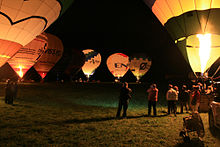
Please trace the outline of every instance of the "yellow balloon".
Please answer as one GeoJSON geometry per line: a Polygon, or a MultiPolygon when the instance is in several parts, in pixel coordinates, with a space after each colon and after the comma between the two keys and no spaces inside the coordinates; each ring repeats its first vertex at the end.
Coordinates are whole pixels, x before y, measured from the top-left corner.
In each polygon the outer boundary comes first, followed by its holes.
{"type": "Polygon", "coordinates": [[[83,73],[87,76],[88,80],[90,76],[94,74],[95,70],[98,68],[101,63],[101,57],[100,53],[98,53],[91,49],[85,49],[87,50],[83,50],[83,52],[85,56],[86,60],[85,58],[85,62],[82,68],[83,73]]]}

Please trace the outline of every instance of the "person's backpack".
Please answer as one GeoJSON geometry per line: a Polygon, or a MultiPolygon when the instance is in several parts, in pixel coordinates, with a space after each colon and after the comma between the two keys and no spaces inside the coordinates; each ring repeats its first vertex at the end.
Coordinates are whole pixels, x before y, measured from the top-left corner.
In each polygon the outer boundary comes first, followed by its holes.
{"type": "Polygon", "coordinates": [[[168,96],[169,99],[171,100],[175,100],[176,98],[176,93],[173,89],[172,91],[169,91],[168,96]]]}

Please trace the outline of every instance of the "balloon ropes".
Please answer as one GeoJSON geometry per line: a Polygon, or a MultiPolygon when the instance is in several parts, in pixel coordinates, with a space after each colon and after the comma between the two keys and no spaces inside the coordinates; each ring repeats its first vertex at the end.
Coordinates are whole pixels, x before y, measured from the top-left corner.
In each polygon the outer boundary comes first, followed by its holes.
{"type": "Polygon", "coordinates": [[[87,79],[88,81],[89,79],[89,77],[94,74],[95,70],[100,66],[101,62],[101,57],[100,53],[93,51],[95,50],[90,49],[86,49],[84,50],[83,51],[83,52],[85,56],[85,62],[82,68],[83,73],[86,75],[87,79]]]}
{"type": "Polygon", "coordinates": [[[47,33],[45,33],[47,38],[48,38],[48,47],[44,52],[39,58],[37,62],[34,66],[35,69],[42,78],[43,79],[47,74],[54,66],[60,59],[62,57],[63,51],[64,48],[61,40],[57,37],[51,34],[47,33]]]}
{"type": "Polygon", "coordinates": [[[193,71],[197,76],[197,78],[204,77],[208,73],[210,68],[215,61],[220,57],[220,23],[219,19],[220,11],[220,0],[143,0],[152,10],[152,11],[168,31],[171,36],[187,61],[190,65],[193,71]]]}
{"type": "Polygon", "coordinates": [[[129,67],[131,71],[137,79],[137,83],[140,79],[140,78],[146,74],[150,68],[152,63],[151,59],[144,54],[135,54],[129,57],[129,67]]]}
{"type": "Polygon", "coordinates": [[[129,69],[129,57],[126,55],[122,53],[117,53],[110,55],[108,58],[106,63],[109,70],[112,74],[114,77],[118,78],[118,80],[124,76],[129,69]]]}
{"type": "Polygon", "coordinates": [[[74,0],[1,0],[0,7],[0,20],[1,18],[0,25],[0,67],[7,62],[7,60],[11,58],[20,48],[26,45],[30,42],[37,36],[39,35],[51,25],[59,16],[61,12],[63,13],[70,5],[74,0]]]}

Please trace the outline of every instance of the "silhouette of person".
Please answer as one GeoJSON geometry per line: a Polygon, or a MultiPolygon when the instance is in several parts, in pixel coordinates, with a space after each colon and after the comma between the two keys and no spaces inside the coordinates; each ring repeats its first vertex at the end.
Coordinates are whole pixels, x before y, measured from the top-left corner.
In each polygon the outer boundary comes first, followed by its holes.
{"type": "Polygon", "coordinates": [[[129,101],[131,98],[131,94],[132,90],[128,87],[128,83],[126,82],[125,81],[122,85],[120,92],[119,101],[118,108],[116,116],[118,119],[120,116],[120,114],[123,106],[123,113],[122,117],[125,118],[127,117],[127,110],[129,102],[129,101]]]}
{"type": "Polygon", "coordinates": [[[10,100],[10,104],[13,104],[14,98],[15,100],[17,95],[17,91],[18,85],[17,87],[17,82],[12,82],[11,89],[11,95],[12,95],[10,100]]]}
{"type": "Polygon", "coordinates": [[[176,116],[176,103],[178,96],[177,98],[177,94],[176,90],[173,89],[173,85],[169,84],[169,89],[166,94],[166,98],[168,102],[168,113],[169,115],[171,111],[173,111],[175,116],[176,116]]]}
{"type": "Polygon", "coordinates": [[[11,100],[13,95],[11,90],[12,88],[12,81],[9,79],[8,78],[7,84],[5,88],[5,102],[6,104],[10,104],[11,100]]]}
{"type": "Polygon", "coordinates": [[[184,86],[183,84],[182,89],[179,94],[180,107],[181,107],[180,113],[183,113],[183,109],[185,105],[185,109],[187,113],[188,112],[188,108],[189,110],[188,105],[190,97],[189,90],[187,90],[187,86],[185,84],[184,86]]]}
{"type": "Polygon", "coordinates": [[[156,104],[158,100],[158,90],[156,84],[152,84],[150,88],[147,90],[148,94],[148,113],[149,117],[151,114],[151,106],[153,106],[153,111],[155,117],[157,114],[156,108],[156,104]]]}
{"type": "Polygon", "coordinates": [[[192,95],[191,106],[192,112],[196,112],[194,111],[198,112],[198,110],[200,103],[200,101],[201,97],[200,92],[198,84],[197,86],[194,86],[194,90],[192,95]]]}

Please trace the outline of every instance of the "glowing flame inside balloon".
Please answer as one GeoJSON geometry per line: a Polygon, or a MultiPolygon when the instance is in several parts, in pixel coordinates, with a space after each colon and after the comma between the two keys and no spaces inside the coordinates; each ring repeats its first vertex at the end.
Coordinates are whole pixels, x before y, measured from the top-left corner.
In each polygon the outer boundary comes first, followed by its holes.
{"type": "Polygon", "coordinates": [[[17,72],[20,77],[23,77],[22,66],[20,66],[17,68],[21,69],[17,72]]]}
{"type": "Polygon", "coordinates": [[[204,73],[206,68],[207,63],[210,57],[211,47],[211,34],[197,34],[197,36],[199,39],[200,45],[199,54],[200,58],[201,68],[202,73],[204,73]]]}

